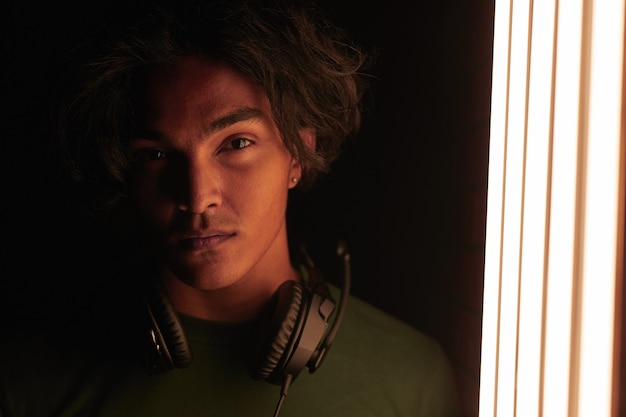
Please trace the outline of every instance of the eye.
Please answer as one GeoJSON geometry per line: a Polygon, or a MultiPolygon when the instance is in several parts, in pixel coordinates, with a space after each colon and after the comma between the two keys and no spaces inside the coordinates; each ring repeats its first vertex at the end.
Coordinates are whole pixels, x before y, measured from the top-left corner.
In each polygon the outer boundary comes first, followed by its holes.
{"type": "Polygon", "coordinates": [[[225,146],[226,150],[241,150],[246,148],[253,144],[253,141],[249,139],[243,137],[239,137],[228,141],[225,146]]]}
{"type": "Polygon", "coordinates": [[[165,158],[167,154],[163,151],[158,149],[150,148],[147,148],[136,151],[134,154],[134,158],[136,162],[147,162],[160,160],[165,158]]]}

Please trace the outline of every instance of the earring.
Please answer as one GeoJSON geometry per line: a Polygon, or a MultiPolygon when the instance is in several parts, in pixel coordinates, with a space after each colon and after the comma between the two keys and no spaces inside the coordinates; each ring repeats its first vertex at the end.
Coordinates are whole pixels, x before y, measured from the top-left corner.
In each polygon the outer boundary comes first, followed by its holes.
{"type": "Polygon", "coordinates": [[[292,177],[292,182],[295,183],[299,182],[298,181],[298,178],[294,177],[293,179],[292,177]]]}

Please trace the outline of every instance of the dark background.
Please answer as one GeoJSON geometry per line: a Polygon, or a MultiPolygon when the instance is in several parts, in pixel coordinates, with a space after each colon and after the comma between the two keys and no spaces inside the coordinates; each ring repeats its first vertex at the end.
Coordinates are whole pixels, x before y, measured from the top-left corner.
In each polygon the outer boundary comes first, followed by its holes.
{"type": "MultiPolygon", "coordinates": [[[[308,195],[300,196],[294,203],[300,214],[299,232],[309,239],[314,257],[332,281],[337,279],[331,260],[337,238],[346,239],[351,252],[353,275],[352,292],[439,340],[450,358],[457,377],[463,417],[478,415],[482,286],[487,180],[491,68],[494,0],[406,1],[364,2],[323,0],[320,4],[365,47],[378,50],[379,59],[372,85],[372,110],[365,112],[361,134],[347,145],[344,155],[334,164],[332,174],[308,195]]],[[[18,309],[28,305],[21,297],[35,287],[44,293],[53,288],[62,272],[51,258],[56,251],[76,253],[77,262],[89,262],[88,238],[69,226],[79,212],[61,198],[46,164],[50,152],[45,146],[51,114],[60,80],[56,71],[68,46],[80,40],[80,33],[105,13],[104,3],[86,2],[40,4],[11,0],[2,16],[3,67],[2,86],[3,113],[2,156],[2,303],[18,309]],[[25,279],[33,269],[39,272],[36,279],[25,279]]]]}
{"type": "Polygon", "coordinates": [[[379,78],[373,84],[374,110],[365,117],[361,134],[335,166],[334,174],[324,187],[311,194],[309,216],[312,231],[320,236],[333,233],[346,236],[351,248],[354,274],[353,292],[439,340],[450,358],[456,373],[463,417],[478,416],[478,405],[489,132],[494,1],[484,0],[418,1],[411,2],[395,0],[368,5],[364,2],[333,2],[325,1],[338,20],[351,29],[355,39],[380,49],[379,78]]]}

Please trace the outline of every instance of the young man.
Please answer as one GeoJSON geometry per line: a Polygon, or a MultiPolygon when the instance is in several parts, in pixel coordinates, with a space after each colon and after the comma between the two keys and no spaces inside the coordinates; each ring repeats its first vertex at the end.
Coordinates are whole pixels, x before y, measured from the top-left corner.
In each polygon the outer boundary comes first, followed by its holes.
{"type": "Polygon", "coordinates": [[[226,1],[152,9],[129,17],[125,31],[115,27],[97,48],[80,75],[77,89],[64,106],[59,127],[61,151],[82,202],[104,224],[114,248],[105,266],[105,286],[91,281],[83,285],[110,290],[95,295],[91,310],[81,303],[78,324],[63,333],[64,324],[31,339],[12,339],[5,344],[0,370],[0,416],[272,416],[453,416],[456,407],[450,367],[438,345],[426,336],[349,295],[349,256],[339,247],[346,278],[341,289],[324,283],[309,257],[288,234],[286,216],[290,190],[310,186],[335,158],[343,140],[359,130],[364,55],[309,4],[244,1],[226,1]]]}

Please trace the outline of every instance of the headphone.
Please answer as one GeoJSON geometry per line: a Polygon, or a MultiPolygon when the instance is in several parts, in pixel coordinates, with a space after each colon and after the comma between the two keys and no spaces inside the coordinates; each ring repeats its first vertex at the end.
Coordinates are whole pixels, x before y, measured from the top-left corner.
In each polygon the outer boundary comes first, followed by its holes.
{"type": "MultiPolygon", "coordinates": [[[[281,396],[276,412],[277,413],[291,383],[305,367],[312,373],[320,366],[335,337],[342,320],[350,289],[350,256],[343,241],[338,243],[337,255],[343,262],[344,277],[340,300],[335,317],[330,329],[326,332],[330,318],[335,309],[336,305],[325,282],[320,279],[316,268],[305,249],[301,248],[303,264],[307,271],[308,278],[304,284],[294,281],[286,281],[279,287],[261,316],[259,333],[253,353],[249,359],[248,371],[252,378],[282,385],[281,396]]],[[[186,336],[171,302],[163,288],[153,285],[146,292],[144,298],[149,323],[144,358],[151,373],[159,374],[178,368],[184,368],[192,364],[192,354],[186,336]]]]}

